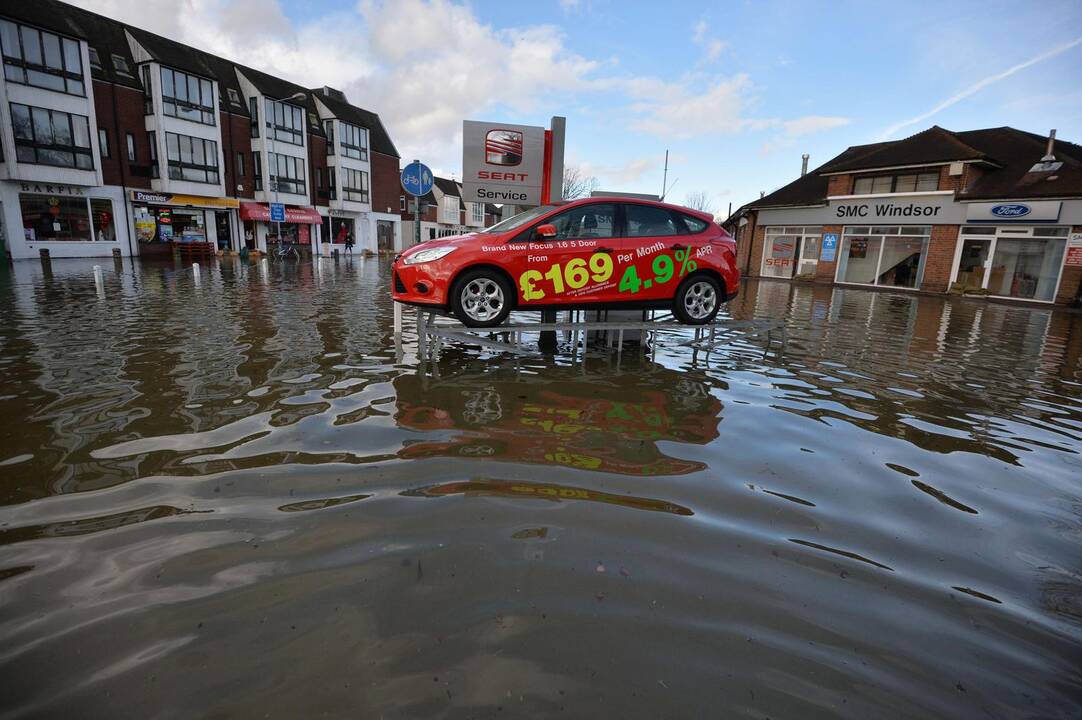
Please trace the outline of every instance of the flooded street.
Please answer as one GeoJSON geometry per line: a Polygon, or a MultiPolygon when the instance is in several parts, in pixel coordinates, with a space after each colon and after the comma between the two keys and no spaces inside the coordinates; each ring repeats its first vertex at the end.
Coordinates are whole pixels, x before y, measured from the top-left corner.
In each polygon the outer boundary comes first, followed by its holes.
{"type": "Polygon", "coordinates": [[[51,275],[30,260],[0,271],[0,717],[245,717],[470,718],[547,716],[637,718],[1071,718],[1082,713],[1082,314],[1060,310],[765,281],[748,283],[727,313],[733,319],[784,323],[784,333],[737,332],[709,357],[678,345],[691,331],[667,332],[652,357],[640,351],[516,358],[448,344],[434,363],[419,363],[410,312],[400,357],[393,340],[387,260],[272,264],[268,274],[234,261],[204,269],[198,284],[187,269],[105,262],[104,300],[96,295],[90,261],[53,261],[51,275]]]}

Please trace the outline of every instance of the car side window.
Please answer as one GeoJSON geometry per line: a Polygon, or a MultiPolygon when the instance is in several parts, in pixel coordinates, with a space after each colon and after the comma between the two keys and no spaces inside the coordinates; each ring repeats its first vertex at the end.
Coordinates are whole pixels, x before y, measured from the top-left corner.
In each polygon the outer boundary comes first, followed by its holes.
{"type": "Polygon", "coordinates": [[[702,220],[686,215],[681,214],[680,217],[690,233],[699,233],[706,229],[708,223],[702,220]]]}
{"type": "Polygon", "coordinates": [[[667,209],[648,205],[625,204],[627,232],[627,237],[647,237],[683,234],[686,230],[678,227],[672,215],[667,209]]]}
{"type": "Polygon", "coordinates": [[[609,203],[601,203],[578,206],[570,209],[552,218],[548,223],[555,225],[557,231],[556,239],[586,238],[610,238],[615,236],[616,220],[616,205],[609,203]]]}

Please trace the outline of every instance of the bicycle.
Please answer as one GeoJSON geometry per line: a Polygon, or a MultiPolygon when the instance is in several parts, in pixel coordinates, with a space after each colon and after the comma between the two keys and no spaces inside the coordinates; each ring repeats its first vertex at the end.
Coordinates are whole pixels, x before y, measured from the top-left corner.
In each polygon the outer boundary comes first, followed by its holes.
{"type": "Polygon", "coordinates": [[[276,260],[287,260],[289,259],[300,260],[300,255],[296,247],[291,243],[277,243],[272,251],[272,257],[276,260]]]}

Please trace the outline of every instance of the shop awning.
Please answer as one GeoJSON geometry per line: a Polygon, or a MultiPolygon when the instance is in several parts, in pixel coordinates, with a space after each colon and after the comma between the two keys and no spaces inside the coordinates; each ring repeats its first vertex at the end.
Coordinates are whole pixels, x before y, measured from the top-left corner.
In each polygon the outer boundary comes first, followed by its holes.
{"type": "MultiPolygon", "coordinates": [[[[322,218],[313,207],[285,207],[286,216],[285,223],[319,224],[322,222],[322,218]]],[[[250,220],[266,222],[271,222],[269,204],[250,202],[240,202],[240,219],[245,220],[250,220]]]]}

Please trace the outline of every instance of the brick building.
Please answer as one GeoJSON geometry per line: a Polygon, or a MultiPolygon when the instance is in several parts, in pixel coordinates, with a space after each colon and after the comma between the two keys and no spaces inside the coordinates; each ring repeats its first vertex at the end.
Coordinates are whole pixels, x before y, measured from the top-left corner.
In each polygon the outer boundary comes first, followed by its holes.
{"type": "Polygon", "coordinates": [[[960,132],[934,127],[902,140],[851,147],[822,166],[770,194],[739,209],[724,224],[738,241],[738,259],[744,276],[792,279],[938,293],[955,292],[1066,305],[1078,301],[1082,279],[1082,147],[1006,127],[960,132]]]}
{"type": "Polygon", "coordinates": [[[0,81],[0,217],[4,250],[13,258],[35,257],[45,248],[54,257],[109,256],[115,248],[125,255],[169,254],[175,242],[205,242],[222,250],[267,249],[268,242],[291,241],[320,254],[328,251],[328,244],[352,236],[359,250],[392,250],[401,237],[399,156],[377,114],[351,104],[343,93],[328,87],[309,89],[57,0],[37,0],[31,3],[8,3],[0,13],[0,43],[5,71],[0,81]],[[271,201],[286,204],[286,223],[269,223],[271,201]]]}

